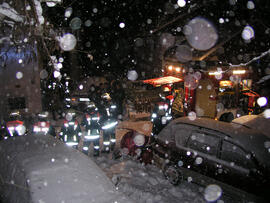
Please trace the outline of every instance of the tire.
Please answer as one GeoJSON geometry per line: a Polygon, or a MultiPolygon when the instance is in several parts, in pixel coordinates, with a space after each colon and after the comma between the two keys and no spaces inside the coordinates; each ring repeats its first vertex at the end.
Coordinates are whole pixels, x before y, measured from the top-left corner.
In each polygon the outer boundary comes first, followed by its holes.
{"type": "Polygon", "coordinates": [[[177,185],[183,180],[183,176],[181,172],[174,166],[170,165],[166,166],[165,165],[164,172],[163,170],[164,175],[172,185],[177,185]]]}

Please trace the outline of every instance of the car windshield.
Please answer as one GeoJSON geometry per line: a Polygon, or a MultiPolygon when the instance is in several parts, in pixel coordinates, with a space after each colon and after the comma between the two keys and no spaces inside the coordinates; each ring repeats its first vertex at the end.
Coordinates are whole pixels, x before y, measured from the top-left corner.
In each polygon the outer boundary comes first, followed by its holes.
{"type": "Polygon", "coordinates": [[[91,189],[80,192],[95,202],[122,202],[121,197],[131,202],[226,202],[253,201],[233,193],[227,196],[227,186],[239,189],[239,194],[253,193],[233,184],[243,182],[250,186],[262,186],[257,181],[270,184],[268,170],[270,151],[269,121],[270,117],[270,55],[270,1],[264,0],[209,0],[24,0],[0,0],[0,124],[0,202],[84,202],[84,198],[80,196],[79,186],[86,188],[90,187],[80,174],[96,178],[90,169],[94,167],[103,174],[102,181],[95,184],[105,195],[91,199],[91,189]],[[255,163],[244,160],[250,154],[242,154],[238,157],[242,148],[252,148],[251,153],[264,158],[255,163]],[[213,132],[220,132],[208,137],[196,121],[202,118],[208,118],[205,122],[213,132]],[[187,125],[174,126],[174,121],[183,117],[192,122],[187,125]],[[227,149],[240,149],[234,153],[221,151],[225,141],[229,143],[227,149]],[[243,131],[251,138],[235,140],[233,134],[242,135],[243,131]],[[201,175],[211,180],[197,183],[201,175]],[[236,123],[223,128],[223,123],[236,123]],[[223,152],[229,161],[222,160],[223,152]],[[20,116],[9,116],[18,111],[20,116]],[[251,168],[244,168],[246,162],[251,168]],[[50,172],[55,170],[55,178],[50,172]],[[110,187],[100,187],[106,183],[110,187]],[[239,159],[243,164],[237,166],[239,159]],[[189,174],[190,170],[198,175],[189,174]],[[250,118],[259,115],[257,119],[250,118]],[[216,160],[211,163],[206,160],[216,160]]]}

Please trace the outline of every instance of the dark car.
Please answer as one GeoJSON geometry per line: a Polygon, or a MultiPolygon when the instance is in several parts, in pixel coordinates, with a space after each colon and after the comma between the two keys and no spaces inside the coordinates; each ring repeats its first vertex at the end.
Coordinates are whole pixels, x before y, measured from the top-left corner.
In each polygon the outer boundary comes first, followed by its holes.
{"type": "Polygon", "coordinates": [[[152,148],[154,155],[154,160],[161,165],[165,175],[172,184],[179,184],[183,178],[190,177],[192,182],[204,185],[215,184],[219,185],[222,189],[224,193],[229,193],[242,199],[249,194],[256,194],[251,196],[269,200],[269,196],[268,192],[270,187],[269,181],[270,155],[270,139],[259,132],[236,124],[223,122],[205,118],[198,118],[192,121],[187,117],[183,117],[174,120],[168,125],[153,139],[152,148]]]}

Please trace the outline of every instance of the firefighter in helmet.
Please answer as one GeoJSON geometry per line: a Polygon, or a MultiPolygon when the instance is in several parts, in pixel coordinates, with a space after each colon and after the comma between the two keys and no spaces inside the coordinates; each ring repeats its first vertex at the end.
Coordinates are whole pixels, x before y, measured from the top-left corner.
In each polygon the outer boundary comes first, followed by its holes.
{"type": "Polygon", "coordinates": [[[94,156],[98,156],[99,154],[100,146],[99,141],[100,143],[100,129],[101,131],[100,122],[100,114],[94,102],[90,102],[88,106],[87,105],[86,113],[85,113],[81,124],[85,129],[83,147],[83,152],[88,155],[90,151],[89,150],[91,143],[93,143],[94,147],[94,156]]]}
{"type": "Polygon", "coordinates": [[[64,141],[68,146],[73,146],[71,147],[77,148],[80,140],[81,134],[81,129],[79,124],[76,118],[76,112],[73,110],[69,110],[66,115],[65,118],[63,125],[61,129],[60,135],[60,139],[64,141]]]}
{"type": "Polygon", "coordinates": [[[103,151],[108,152],[110,152],[110,150],[113,150],[115,145],[116,140],[115,135],[115,130],[117,123],[118,125],[117,116],[117,106],[112,101],[109,93],[105,93],[100,97],[102,97],[103,107],[102,116],[102,120],[103,140],[103,151]]]}

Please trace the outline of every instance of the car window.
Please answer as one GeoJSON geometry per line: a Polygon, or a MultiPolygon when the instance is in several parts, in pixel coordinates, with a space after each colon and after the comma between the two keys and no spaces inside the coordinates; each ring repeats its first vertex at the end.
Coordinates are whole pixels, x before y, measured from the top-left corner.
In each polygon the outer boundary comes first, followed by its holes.
{"type": "Polygon", "coordinates": [[[176,144],[178,147],[183,146],[185,146],[188,138],[189,138],[190,135],[192,131],[192,127],[191,126],[183,125],[175,125],[174,127],[173,125],[172,132],[173,136],[175,139],[176,144]]]}
{"type": "Polygon", "coordinates": [[[222,159],[229,162],[245,168],[254,168],[254,164],[252,160],[251,161],[251,156],[247,153],[240,147],[239,146],[232,143],[224,140],[222,143],[221,158],[222,159]]]}
{"type": "Polygon", "coordinates": [[[191,148],[197,151],[198,151],[211,155],[216,155],[217,153],[219,142],[220,139],[217,137],[213,135],[203,132],[192,132],[191,136],[189,137],[187,145],[191,148]]]}

